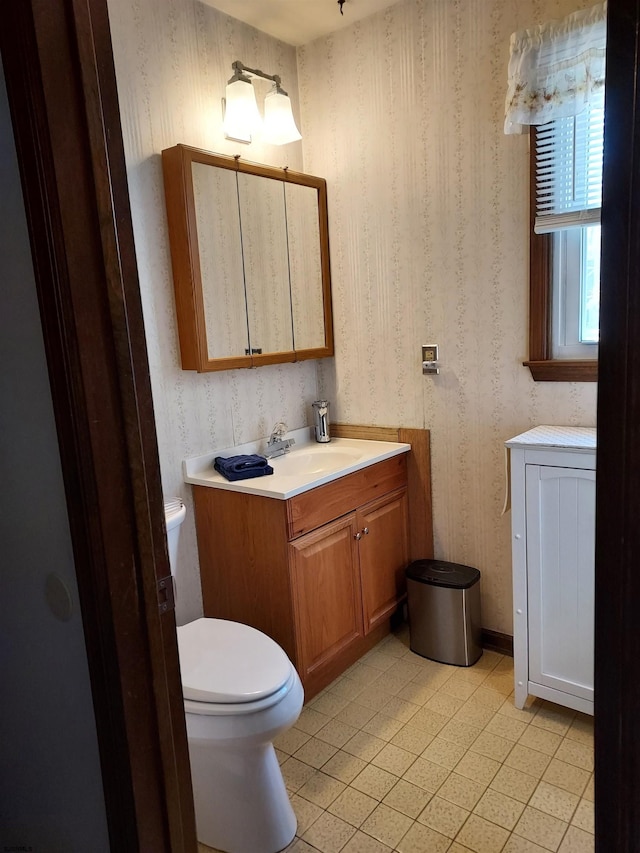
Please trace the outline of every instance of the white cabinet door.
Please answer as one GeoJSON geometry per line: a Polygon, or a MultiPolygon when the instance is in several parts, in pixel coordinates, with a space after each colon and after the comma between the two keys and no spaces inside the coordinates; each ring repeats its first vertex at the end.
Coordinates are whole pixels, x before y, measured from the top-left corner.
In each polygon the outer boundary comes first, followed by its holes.
{"type": "Polygon", "coordinates": [[[595,505],[595,471],[526,464],[526,511],[529,668],[529,682],[593,702],[595,505]]]}

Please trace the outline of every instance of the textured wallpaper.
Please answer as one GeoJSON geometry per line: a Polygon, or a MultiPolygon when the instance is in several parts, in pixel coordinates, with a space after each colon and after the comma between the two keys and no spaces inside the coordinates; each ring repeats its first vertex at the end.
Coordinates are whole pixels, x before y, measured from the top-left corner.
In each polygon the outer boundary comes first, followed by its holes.
{"type": "Polygon", "coordinates": [[[432,429],[432,477],[436,557],[477,566],[482,572],[483,624],[489,629],[512,633],[510,515],[501,516],[504,497],[504,440],[536,424],[595,425],[596,384],[534,383],[522,362],[527,355],[528,279],[528,137],[504,137],[503,122],[509,37],[514,30],[570,13],[579,3],[523,0],[407,0],[349,28],[300,48],[298,58],[305,169],[327,177],[337,357],[320,365],[322,391],[331,401],[335,420],[432,429]],[[442,371],[438,377],[422,376],[420,346],[425,343],[439,343],[442,371]]]}
{"type": "Polygon", "coordinates": [[[310,362],[207,374],[181,370],[161,168],[161,150],[182,143],[223,154],[239,154],[249,160],[302,170],[302,151],[300,142],[283,147],[244,145],[223,140],[221,102],[234,59],[282,76],[298,116],[296,50],[193,0],[108,0],[136,248],[150,367],[164,496],[181,495],[187,503],[188,514],[181,533],[177,582],[176,618],[180,624],[202,615],[198,560],[190,487],[182,482],[181,460],[218,448],[251,441],[268,434],[277,420],[284,420],[292,430],[311,423],[311,403],[318,397],[316,362],[310,362]]]}
{"type": "Polygon", "coordinates": [[[345,422],[431,428],[432,434],[435,543],[437,557],[477,566],[482,572],[483,623],[489,629],[511,633],[510,516],[501,517],[504,492],[503,441],[535,424],[595,425],[595,384],[534,383],[521,363],[527,354],[528,244],[528,137],[504,137],[502,127],[510,32],[575,10],[576,0],[408,0],[297,51],[192,0],[109,0],[164,491],[185,496],[190,511],[181,540],[177,617],[182,623],[202,613],[190,488],[182,483],[181,458],[263,436],[281,416],[293,429],[311,422],[310,404],[321,392],[332,401],[332,418],[345,422]],[[205,376],[180,370],[160,162],[160,150],[179,142],[280,166],[286,165],[327,177],[336,345],[335,359],[205,376]],[[277,68],[301,118],[303,141],[281,149],[225,143],[220,131],[220,98],[234,58],[269,71],[277,68]],[[422,376],[420,345],[439,343],[442,366],[440,377],[422,376]]]}

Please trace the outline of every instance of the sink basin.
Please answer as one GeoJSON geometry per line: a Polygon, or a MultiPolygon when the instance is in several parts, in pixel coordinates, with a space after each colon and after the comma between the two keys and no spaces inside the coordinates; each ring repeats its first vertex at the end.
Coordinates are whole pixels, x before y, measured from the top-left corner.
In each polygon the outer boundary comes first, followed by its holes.
{"type": "Polygon", "coordinates": [[[362,457],[362,453],[355,450],[339,449],[333,449],[324,445],[311,448],[307,447],[297,450],[293,449],[286,455],[268,460],[274,470],[274,475],[285,476],[313,475],[328,473],[335,470],[345,468],[355,463],[362,457]]]}

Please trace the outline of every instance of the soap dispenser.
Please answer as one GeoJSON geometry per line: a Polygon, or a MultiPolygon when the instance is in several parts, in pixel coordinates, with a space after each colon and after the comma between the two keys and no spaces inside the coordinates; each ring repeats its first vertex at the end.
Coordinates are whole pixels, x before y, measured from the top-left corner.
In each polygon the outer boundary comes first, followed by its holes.
{"type": "Polygon", "coordinates": [[[315,437],[316,442],[322,443],[326,443],[331,440],[330,433],[329,408],[329,402],[324,400],[313,401],[315,437]]]}

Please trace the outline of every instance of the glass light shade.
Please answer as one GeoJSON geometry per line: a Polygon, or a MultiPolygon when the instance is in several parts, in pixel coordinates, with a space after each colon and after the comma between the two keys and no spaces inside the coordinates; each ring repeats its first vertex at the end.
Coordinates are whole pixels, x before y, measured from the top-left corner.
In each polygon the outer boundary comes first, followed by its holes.
{"type": "Polygon", "coordinates": [[[268,144],[281,145],[300,140],[302,138],[295,123],[292,112],[291,101],[287,95],[272,90],[265,98],[264,107],[264,121],[262,131],[262,140],[268,144]]]}
{"type": "Polygon", "coordinates": [[[261,125],[261,117],[257,106],[255,92],[252,83],[241,80],[236,80],[227,84],[226,89],[226,105],[223,125],[223,129],[226,136],[236,139],[250,141],[252,137],[259,129],[261,125]]]}

